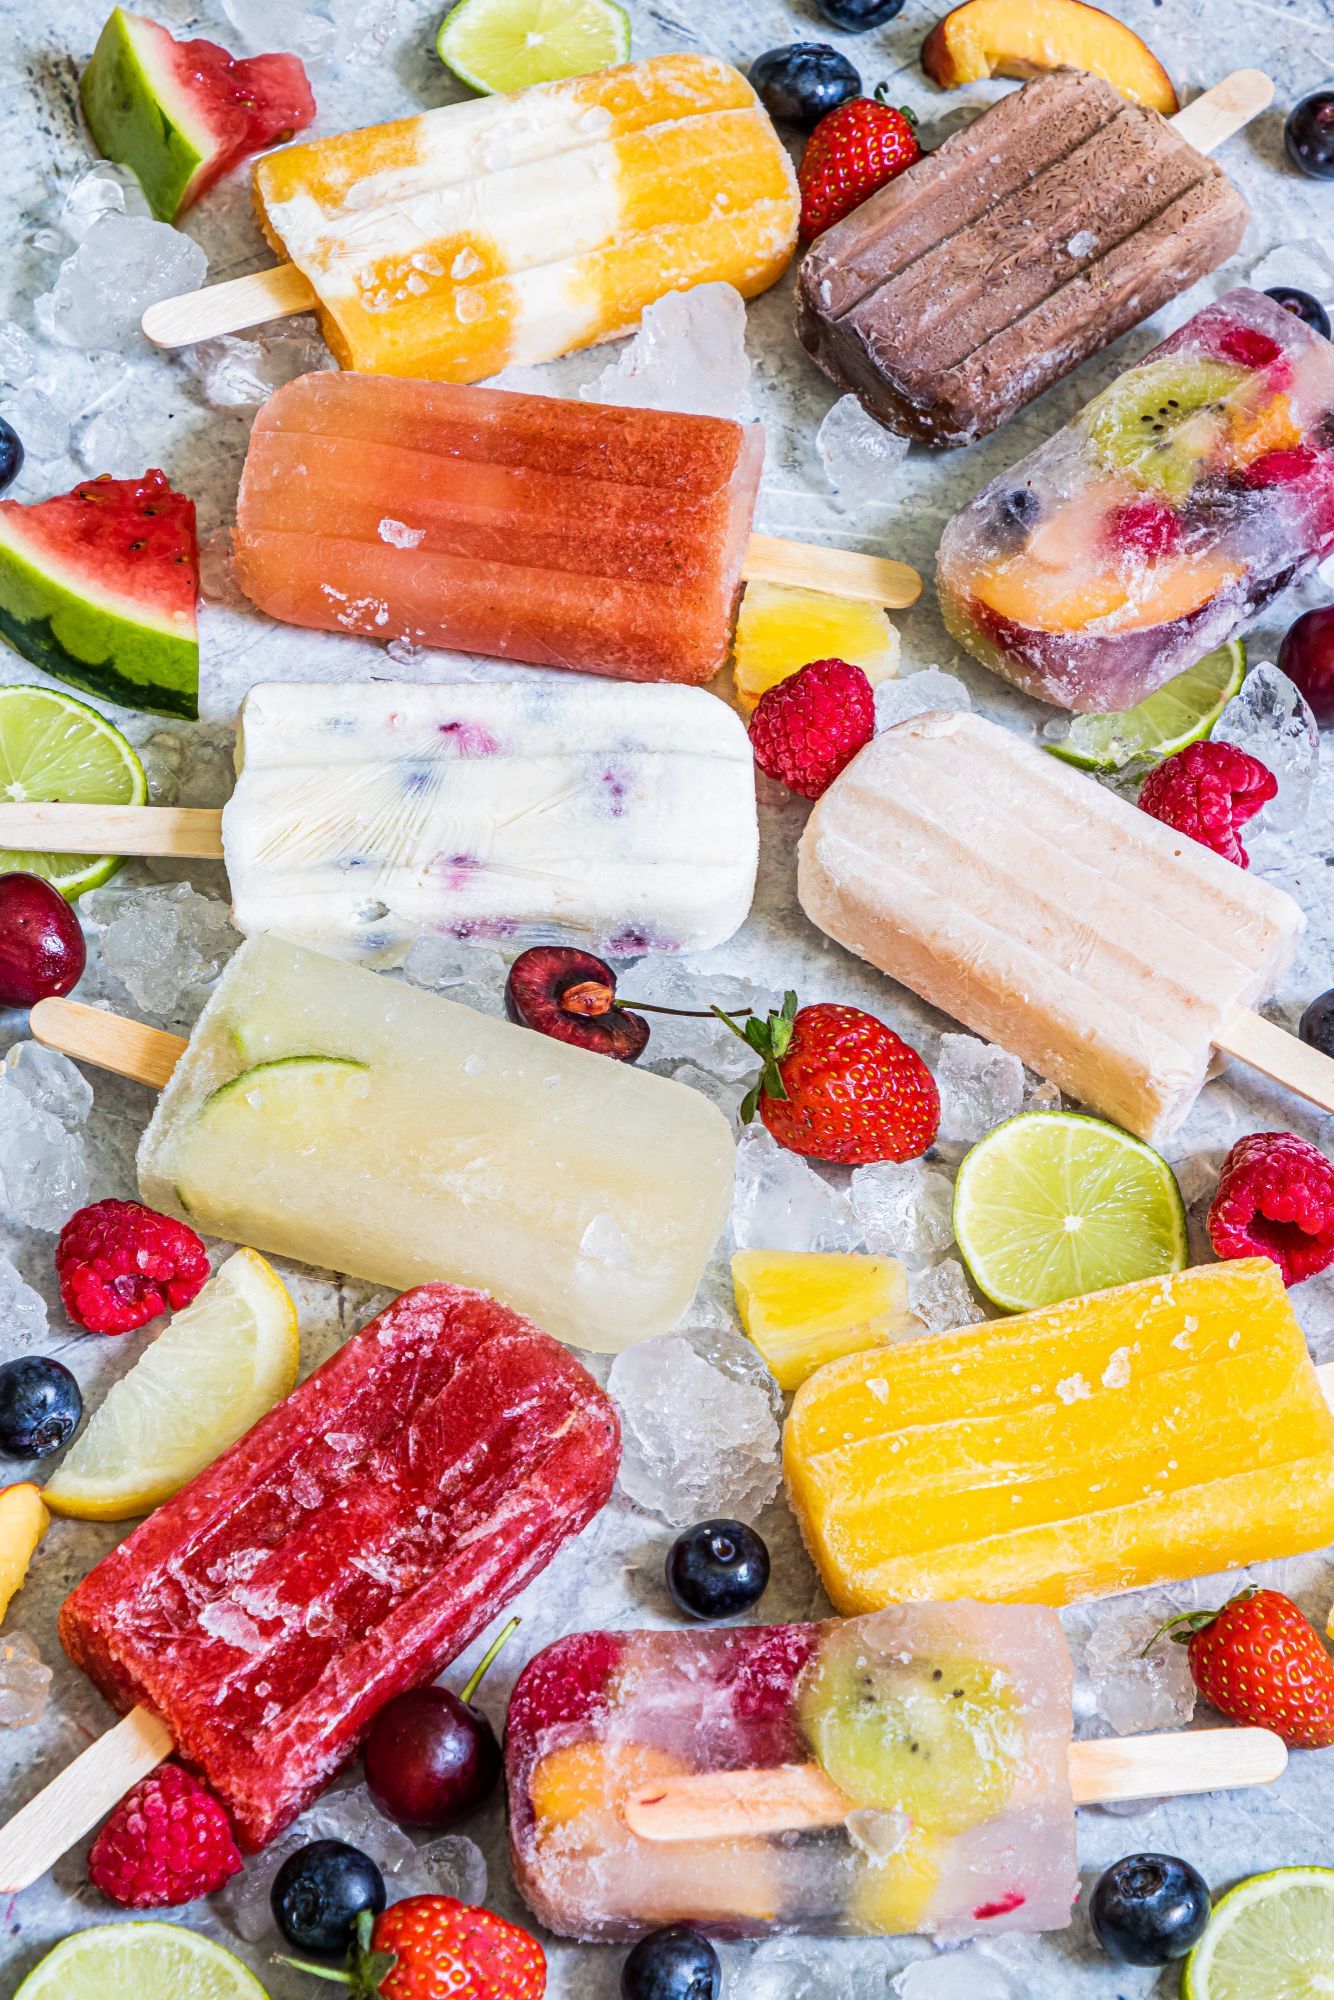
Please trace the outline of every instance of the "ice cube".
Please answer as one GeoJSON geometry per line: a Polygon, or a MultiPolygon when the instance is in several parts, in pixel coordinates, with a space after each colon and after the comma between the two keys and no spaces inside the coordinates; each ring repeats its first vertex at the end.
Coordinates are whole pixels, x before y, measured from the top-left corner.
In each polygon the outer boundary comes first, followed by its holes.
{"type": "Polygon", "coordinates": [[[99,160],[79,174],[66,192],[60,209],[59,224],[65,236],[76,245],[81,243],[95,224],[107,214],[146,218],[152,213],[137,177],[127,168],[111,160],[99,160]]]}
{"type": "Polygon", "coordinates": [[[428,656],[429,649],[406,638],[395,638],[389,642],[385,649],[387,657],[396,664],[412,669],[419,667],[428,656]]]}
{"type": "Polygon", "coordinates": [[[25,1097],[29,1103],[52,1115],[65,1127],[75,1127],[85,1123],[93,1104],[93,1089],[72,1059],[35,1042],[25,1041],[12,1046],[5,1056],[2,1073],[6,1082],[25,1097]]]}
{"type": "Polygon", "coordinates": [[[1246,282],[1254,289],[1262,292],[1281,287],[1297,288],[1306,292],[1327,308],[1334,308],[1334,267],[1319,240],[1309,239],[1305,241],[1281,246],[1269,251],[1253,266],[1246,282]]]}
{"type": "Polygon", "coordinates": [[[642,961],[619,977],[618,1001],[633,1011],[637,1003],[654,1007],[684,1010],[676,1013],[646,1013],[651,1035],[646,1053],[650,1066],[657,1068],[689,1060],[722,1079],[755,1079],[759,1073],[759,1058],[750,1046],[708,1010],[715,1004],[744,1027],[746,1009],[763,1020],[776,1001],[773,992],[745,978],[721,975],[709,969],[700,969],[690,960],[660,954],[642,961]]]}
{"type": "Polygon", "coordinates": [[[909,1306],[923,1322],[928,1332],[946,1331],[982,1321],[988,1316],[973,1293],[962,1265],[956,1260],[948,1258],[925,1270],[909,1274],[909,1306]]]}
{"type": "Polygon", "coordinates": [[[40,1720],[46,1708],[53,1671],[43,1663],[35,1642],[25,1634],[13,1633],[0,1638],[0,1727],[25,1727],[40,1720]]]}
{"type": "Polygon", "coordinates": [[[945,1951],[931,1958],[918,1960],[906,1967],[892,1982],[890,1991],[896,2000],[1020,2000],[1020,1992],[1006,1967],[973,1945],[958,1951],[945,1951]]]}
{"type": "Polygon", "coordinates": [[[1019,1059],[1003,1049],[970,1036],[947,1033],[942,1036],[935,1076],[941,1100],[940,1135],[945,1138],[971,1145],[1024,1107],[1025,1072],[1019,1059]]]}
{"type": "Polygon", "coordinates": [[[28,457],[35,462],[46,462],[63,456],[69,443],[70,421],[68,413],[34,381],[28,381],[0,401],[0,413],[18,434],[28,457]]]}
{"type": "Polygon", "coordinates": [[[48,1338],[47,1306],[40,1295],[26,1283],[8,1256],[0,1252],[0,1359],[7,1360],[18,1354],[38,1348],[48,1338]]]}
{"type": "Polygon", "coordinates": [[[222,0],[223,12],[252,52],[261,53],[277,49],[291,51],[310,61],[323,59],[332,53],[335,31],[333,22],[307,4],[307,0],[222,0]]]}
{"type": "Polygon", "coordinates": [[[382,57],[402,18],[403,0],[331,0],[330,10],[334,33],[335,52],[342,58],[354,61],[374,62],[382,57]]]}
{"type": "Polygon", "coordinates": [[[643,312],[639,330],[597,378],[580,389],[582,399],[609,404],[664,409],[736,419],[748,403],[751,367],[745,348],[745,307],[739,293],[729,284],[711,281],[684,291],[671,291],[643,312]]]}
{"type": "Polygon", "coordinates": [[[855,1169],[851,1178],[851,1202],[863,1230],[867,1249],[874,1254],[898,1258],[913,1268],[932,1261],[953,1243],[952,1215],[953,1185],[947,1173],[918,1159],[904,1164],[879,1163],[855,1169]]]}
{"type": "Polygon", "coordinates": [[[907,456],[909,440],[884,428],[866,412],[855,396],[847,395],[834,404],[819,426],[815,442],[828,479],[840,508],[849,512],[890,498],[891,483],[907,456]]]}
{"type": "Polygon", "coordinates": [[[879,1945],[862,1950],[845,1944],[839,1948],[836,1971],[829,1941],[788,1935],[760,1944],[748,1962],[744,1980],[736,1990],[747,2000],[889,2000],[888,1971],[879,1945]]]}
{"type": "MultiPolygon", "coordinates": [[[[157,721],[150,737],[138,747],[153,803],[217,808],[225,803],[234,786],[234,730],[224,726],[170,724],[157,721]]],[[[86,913],[89,904],[85,900],[82,906],[86,913]]]]}
{"type": "Polygon", "coordinates": [[[0,387],[13,389],[22,385],[34,371],[37,365],[37,350],[31,338],[23,328],[11,320],[0,320],[0,387]]]}
{"type": "Polygon", "coordinates": [[[737,1152],[732,1226],[737,1249],[854,1251],[862,1247],[862,1233],[848,1200],[797,1155],[778,1145],[758,1121],[743,1133],[737,1152]]]}
{"type": "Polygon", "coordinates": [[[184,349],[181,357],[199,381],[207,402],[214,408],[258,409],[279,389],[303,374],[331,369],[336,365],[313,320],[302,316],[244,338],[225,335],[184,349]]]}
{"type": "Polygon", "coordinates": [[[488,1885],[487,1863],[481,1850],[473,1840],[464,1835],[446,1835],[415,1849],[412,1856],[389,1877],[393,1900],[416,1895],[439,1895],[453,1897],[465,1905],[476,1906],[485,1902],[488,1885]]]}
{"type": "Polygon", "coordinates": [[[1099,1714],[1117,1735],[1185,1727],[1194,1715],[1196,1692],[1190,1673],[1186,1648],[1164,1639],[1144,1653],[1162,1621],[1155,1617],[1111,1607],[1100,1615],[1087,1645],[1085,1659],[1099,1714]]]}
{"type": "Polygon", "coordinates": [[[411,983],[439,993],[454,1002],[496,1017],[504,1013],[504,994],[508,968],[504,957],[491,946],[470,943],[450,935],[422,932],[414,940],[403,967],[404,977],[411,983]]]}
{"type": "Polygon", "coordinates": [[[83,1144],[77,1130],[67,1129],[58,1116],[31,1097],[12,1076],[0,1073],[0,1210],[15,1221],[43,1231],[56,1232],[87,1199],[89,1183],[83,1144]]]}
{"type": "Polygon", "coordinates": [[[693,1328],[645,1340],[616,1355],[607,1385],[621,1412],[624,1435],[620,1485],[631,1499],[678,1529],[710,1515],[754,1521],[777,1492],[780,1396],[772,1377],[752,1343],[718,1328],[693,1328]]]}
{"type": "Polygon", "coordinates": [[[213,531],[200,542],[200,590],[205,600],[223,606],[237,608],[245,602],[235,577],[233,538],[231,527],[222,526],[213,531]]]}
{"type": "Polygon", "coordinates": [[[167,1025],[191,1025],[239,940],[224,901],[198,894],[187,882],[179,882],[139,889],[102,889],[83,898],[82,912],[98,928],[102,963],[144,1013],[167,1025]]]}
{"type": "Polygon", "coordinates": [[[1226,705],[1212,732],[1214,739],[1229,742],[1259,759],[1278,780],[1278,794],[1264,806],[1255,823],[1256,828],[1285,833],[1296,828],[1307,815],[1319,760],[1320,734],[1313,713],[1295,684],[1272,663],[1261,662],[1248,672],[1236,696],[1226,705]]]}
{"type": "Polygon", "coordinates": [[[113,409],[104,409],[88,418],[77,430],[74,440],[74,452],[83,468],[94,477],[109,473],[114,478],[136,478],[144,472],[146,460],[141,435],[113,409]]]}
{"type": "Polygon", "coordinates": [[[704,1069],[694,1062],[686,1061],[663,1065],[650,1063],[649,1067],[657,1073],[668,1074],[675,1081],[697,1090],[711,1101],[731,1123],[736,1134],[740,1128],[740,1108],[744,1092],[740,1081],[726,1079],[710,1069],[704,1069]]]}
{"type": "Polygon", "coordinates": [[[880,682],[875,689],[875,725],[878,732],[921,714],[938,711],[968,710],[971,706],[971,697],[963,682],[933,665],[910,675],[880,682]]]}
{"type": "Polygon", "coordinates": [[[61,265],[52,293],[45,300],[45,315],[52,337],[70,346],[93,351],[128,351],[142,346],[141,318],[147,307],[161,299],[198,289],[208,271],[206,254],[193,239],[169,225],[152,219],[108,211],[95,221],[71,257],[61,265]]]}

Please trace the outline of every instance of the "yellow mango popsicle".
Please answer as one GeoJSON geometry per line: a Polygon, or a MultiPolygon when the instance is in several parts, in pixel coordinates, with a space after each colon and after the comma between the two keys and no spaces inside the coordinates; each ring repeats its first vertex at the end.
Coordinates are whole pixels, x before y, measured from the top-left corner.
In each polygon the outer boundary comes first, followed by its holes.
{"type": "Polygon", "coordinates": [[[1138,1282],[1005,1320],[843,1358],[819,1370],[798,1390],[785,1431],[784,1458],[791,1500],[828,1593],[840,1611],[857,1614],[897,1602],[960,1598],[1056,1605],[1320,1548],[1334,1539],[1334,1423],[1276,1266],[1257,1257],[1138,1282]]]}

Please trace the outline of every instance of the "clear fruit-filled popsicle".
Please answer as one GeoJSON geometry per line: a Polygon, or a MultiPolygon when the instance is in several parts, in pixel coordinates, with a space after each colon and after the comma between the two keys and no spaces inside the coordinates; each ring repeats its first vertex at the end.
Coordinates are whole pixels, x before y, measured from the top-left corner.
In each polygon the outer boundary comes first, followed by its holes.
{"type": "Polygon", "coordinates": [[[612,1490],[620,1449],[615,1408],[588,1374],[551,1336],[486,1297],[440,1283],[404,1294],[240,1440],[102,1560],[65,1601],[59,1621],[64,1648],[118,1710],[144,1706],[167,1726],[179,1756],[198,1768],[227,1807],[243,1845],[261,1848],[311,1802],[355,1751],[379,1708],[396,1693],[432,1680],[601,1508],[612,1490]]]}
{"type": "Polygon", "coordinates": [[[633,331],[644,308],[668,292],[721,279],[751,297],[783,275],[795,246],[799,204],[792,163],[750,85],[735,68],[711,56],[677,53],[429,111],[381,126],[290,146],[257,162],[253,176],[260,219],[272,244],[310,282],[325,336],[344,368],[473,383],[511,363],[535,363],[633,331]]]}
{"type": "Polygon", "coordinates": [[[1242,287],[1206,307],[1090,402],[1063,430],[991,484],[948,523],[938,553],[938,582],[943,615],[955,639],[992,669],[1041,700],[1077,711],[1125,710],[1249,625],[1277,593],[1334,549],[1334,345],[1266,296],[1242,287]]]}
{"type": "Polygon", "coordinates": [[[523,1899],[556,1934],[589,1940],[624,1939],[676,1920],[734,1936],[790,1931],[842,1934],[932,1933],[950,1939],[1066,1926],[1077,1887],[1070,1771],[1072,1666],[1053,1612],[960,1603],[905,1605],[859,1620],[708,1631],[592,1632],[561,1639],[530,1662],[511,1697],[506,1748],[512,1866],[523,1899]]]}
{"type": "Polygon", "coordinates": [[[1220,1046],[1248,1055],[1238,1023],[1270,1035],[1263,1066],[1277,1076],[1296,1043],[1249,1012],[1269,994],[1293,957],[1305,920],[1292,897],[1171,829],[1018,736],[969,712],[915,717],[878,735],[831,784],[811,815],[800,848],[798,891],[802,907],[819,929],[979,1034],[1006,1047],[1078,1100],[1154,1144],[1172,1132],[1188,1114],[1220,1046]]]}
{"type": "Polygon", "coordinates": [[[1276,1265],[1251,1257],[1149,1279],[1018,1316],[847,1357],[819,1369],[797,1392],[784,1437],[789,1495],[828,1593],[840,1610],[860,1613],[896,1601],[967,1593],[992,1602],[1060,1604],[1322,1548],[1334,1537],[1334,1422],[1276,1265]]]}
{"type": "Polygon", "coordinates": [[[731,937],[749,911],[759,853],[752,756],[744,727],[728,705],[701,690],[661,686],[630,690],[589,679],[533,678],[521,683],[436,686],[396,682],[257,686],[245,697],[237,736],[238,785],[221,818],[236,926],[246,934],[270,929],[316,948],[381,964],[398,963],[420,932],[502,939],[570,934],[617,951],[705,949],[731,937]]]}
{"type": "Polygon", "coordinates": [[[237,580],[261,610],[286,622],[637,680],[706,681],[724,664],[762,460],[763,430],[713,418],[381,377],[326,373],[303,377],[276,392],[255,420],[240,492],[235,547],[237,580]]]}
{"type": "Polygon", "coordinates": [[[491,1291],[576,1346],[612,1350],[673,1326],[687,1307],[729,1211],[735,1151],[727,1122],[699,1091],[452,1003],[396,980],[262,936],[247,941],[230,962],[164,1092],[139,1150],[143,1198],[210,1234],[398,1288],[441,1277],[491,1291]]]}

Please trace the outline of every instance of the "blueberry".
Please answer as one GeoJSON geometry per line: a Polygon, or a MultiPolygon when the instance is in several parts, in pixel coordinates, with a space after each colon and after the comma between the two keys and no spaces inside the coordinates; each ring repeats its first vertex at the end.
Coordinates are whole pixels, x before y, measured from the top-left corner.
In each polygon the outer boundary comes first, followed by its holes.
{"type": "Polygon", "coordinates": [[[1334,988],[1316,997],[1305,1009],[1298,1025],[1298,1034],[1301,1040],[1326,1055],[1334,1058],[1334,988]]]}
{"type": "Polygon", "coordinates": [[[722,1990],[720,1960],[709,1941],[687,1925],[673,1925],[655,1931],[636,1944],[623,1964],[620,1989],[622,2000],[717,2000],[722,1990]]]}
{"type": "Polygon", "coordinates": [[[1284,309],[1327,338],[1331,332],[1330,318],[1324,307],[1309,293],[1294,287],[1279,286],[1268,290],[1267,295],[1284,309]]]}
{"type": "Polygon", "coordinates": [[[1204,1931],[1212,1911],[1208,1887],[1196,1869],[1181,1859],[1152,1852],[1127,1856],[1111,1866],[1097,1882],[1088,1908],[1093,1929],[1104,1950],[1116,1962],[1145,1966],[1161,1966],[1185,1957],[1204,1931]]]}
{"type": "Polygon", "coordinates": [[[817,0],[819,10],[832,25],[847,32],[856,33],[880,26],[894,18],[903,10],[904,0],[817,0]]]}
{"type": "Polygon", "coordinates": [[[1285,146],[1290,160],[1302,172],[1313,178],[1334,178],[1334,91],[1324,90],[1309,95],[1298,103],[1289,115],[1284,128],[1285,146]]]}
{"type": "Polygon", "coordinates": [[[365,1909],[378,1916],[386,1906],[385,1884],[379,1867],[362,1851],[343,1841],[324,1839],[303,1846],[285,1860],[274,1879],[270,1899],[275,1922],[289,1944],[301,1951],[330,1957],[345,1954],[351,1942],[356,1918],[365,1909]]]}
{"type": "Polygon", "coordinates": [[[749,1611],[761,1598],[769,1580],[770,1558],[764,1541],[752,1528],[736,1520],[710,1519],[685,1530],[673,1543],[666,1560],[666,1583],[677,1608],[701,1621],[714,1621],[749,1611]]]}
{"type": "Polygon", "coordinates": [[[749,79],[772,118],[809,130],[842,103],[862,93],[861,77],[848,59],[826,43],[797,43],[763,53],[750,67],[749,79]]]}
{"type": "Polygon", "coordinates": [[[74,1377],[60,1362],[46,1357],[27,1356],[0,1365],[0,1455],[15,1458],[45,1458],[61,1448],[72,1437],[82,1414],[82,1397],[74,1377]]]}
{"type": "Polygon", "coordinates": [[[0,419],[0,492],[10,486],[21,470],[24,460],[24,448],[17,433],[7,421],[0,419]]]}

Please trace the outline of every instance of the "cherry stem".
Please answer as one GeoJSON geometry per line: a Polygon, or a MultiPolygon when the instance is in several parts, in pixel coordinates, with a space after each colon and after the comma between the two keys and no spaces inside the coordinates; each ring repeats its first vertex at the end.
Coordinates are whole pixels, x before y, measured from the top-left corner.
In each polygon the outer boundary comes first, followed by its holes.
{"type": "MultiPolygon", "coordinates": [[[[729,1017],[713,1006],[703,1009],[683,1009],[618,997],[616,1005],[625,1008],[645,1012],[669,1015],[687,1018],[708,1019],[718,1016],[738,1033],[729,1017]]],[[[743,1017],[749,1017],[754,1010],[748,1008],[736,1010],[743,1017]]]]}
{"type": "Polygon", "coordinates": [[[270,1962],[277,1965],[287,1966],[318,1978],[340,1984],[345,1988],[351,1988],[354,1984],[353,1976],[345,1970],[322,1965],[281,1954],[271,1954],[270,1962]]]}
{"type": "Polygon", "coordinates": [[[462,1691],[460,1699],[465,1706],[472,1701],[484,1677],[500,1652],[519,1627],[521,1620],[516,1617],[505,1626],[485,1654],[462,1691]]]}

